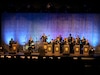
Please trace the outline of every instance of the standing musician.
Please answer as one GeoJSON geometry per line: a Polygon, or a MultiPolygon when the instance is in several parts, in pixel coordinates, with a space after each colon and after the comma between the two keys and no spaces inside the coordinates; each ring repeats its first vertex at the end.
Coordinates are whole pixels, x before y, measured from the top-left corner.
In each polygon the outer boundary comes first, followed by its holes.
{"type": "Polygon", "coordinates": [[[47,42],[47,37],[44,32],[41,38],[42,40],[42,42],[47,42]]]}
{"type": "Polygon", "coordinates": [[[31,37],[29,41],[28,40],[29,48],[28,49],[30,50],[35,49],[34,41],[33,41],[31,37]]]}
{"type": "Polygon", "coordinates": [[[70,52],[73,53],[73,49],[72,38],[73,38],[71,34],[71,32],[68,37],[68,42],[70,46],[70,52]]]}
{"type": "Polygon", "coordinates": [[[57,44],[62,42],[62,36],[60,35],[56,38],[56,42],[57,44]]]}

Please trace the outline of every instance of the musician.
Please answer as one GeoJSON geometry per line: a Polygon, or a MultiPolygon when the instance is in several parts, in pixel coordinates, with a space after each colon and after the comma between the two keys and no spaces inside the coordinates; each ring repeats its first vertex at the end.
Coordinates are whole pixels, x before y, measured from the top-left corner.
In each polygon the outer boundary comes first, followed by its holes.
{"type": "Polygon", "coordinates": [[[80,45],[80,38],[81,37],[77,36],[75,42],[76,45],[80,45]]]}
{"type": "Polygon", "coordinates": [[[42,40],[42,42],[47,42],[47,37],[44,32],[41,38],[42,40]]]}
{"type": "Polygon", "coordinates": [[[85,45],[86,41],[85,37],[82,37],[80,45],[81,45],[81,51],[84,45],[85,45]]]}
{"type": "Polygon", "coordinates": [[[9,47],[10,51],[13,47],[12,45],[15,44],[17,44],[17,42],[13,40],[13,38],[11,38],[11,40],[9,42],[9,47]]]}
{"type": "Polygon", "coordinates": [[[62,36],[60,34],[57,38],[56,36],[56,42],[57,44],[61,44],[62,40],[62,36]]]}
{"type": "Polygon", "coordinates": [[[52,45],[54,42],[54,40],[52,38],[50,42],[52,45]]]}
{"type": "Polygon", "coordinates": [[[82,37],[82,41],[81,39],[82,45],[85,45],[86,41],[85,37],[82,37]]]}
{"type": "Polygon", "coordinates": [[[33,42],[34,42],[32,38],[30,38],[28,42],[28,43],[30,47],[33,42]]]}
{"type": "Polygon", "coordinates": [[[64,44],[65,44],[69,45],[68,38],[64,38],[63,43],[64,44]]]}
{"type": "Polygon", "coordinates": [[[72,36],[73,35],[69,34],[68,39],[69,44],[73,43],[72,42],[72,36]]]}
{"type": "Polygon", "coordinates": [[[68,42],[70,46],[70,53],[71,53],[75,52],[73,50],[72,38],[73,38],[71,32],[68,37],[68,42]]]}
{"type": "Polygon", "coordinates": [[[89,40],[86,40],[85,45],[90,45],[88,41],[89,40]]]}
{"type": "Polygon", "coordinates": [[[32,38],[30,38],[29,42],[28,40],[29,48],[27,49],[31,50],[35,48],[34,42],[32,38]]]}
{"type": "Polygon", "coordinates": [[[95,49],[92,47],[90,47],[89,51],[89,55],[94,55],[95,49]]]}
{"type": "Polygon", "coordinates": [[[14,44],[14,41],[12,37],[11,40],[9,42],[9,48],[12,48],[12,44],[14,44]]]}

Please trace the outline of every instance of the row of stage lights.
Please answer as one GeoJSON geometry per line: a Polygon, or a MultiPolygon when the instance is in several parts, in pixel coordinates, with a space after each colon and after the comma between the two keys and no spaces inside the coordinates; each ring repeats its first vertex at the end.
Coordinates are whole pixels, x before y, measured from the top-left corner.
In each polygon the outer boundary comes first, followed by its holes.
{"type": "MultiPolygon", "coordinates": [[[[39,58],[38,56],[19,56],[20,59],[33,59],[34,61],[34,59],[38,60],[39,58]]],[[[55,58],[59,60],[63,58],[64,57],[57,56],[59,57],[53,57],[51,56],[47,57],[43,56],[42,58],[41,56],[41,59],[51,59],[51,60],[55,59],[55,58]]],[[[0,58],[3,59],[5,58],[10,59],[17,59],[17,56],[5,55],[7,56],[1,55],[0,58]]],[[[94,60],[96,58],[90,57],[81,57],[81,61],[82,60],[94,60]]],[[[80,59],[80,57],[75,56],[71,58],[74,60],[76,60],[80,59]]]]}
{"type": "MultiPolygon", "coordinates": [[[[53,55],[52,50],[53,52],[53,45],[51,44],[44,43],[43,45],[43,49],[46,53],[46,55],[52,56],[53,55]]],[[[58,45],[54,45],[54,55],[58,55],[56,56],[61,55],[60,52],[60,44],[56,44],[58,45]]],[[[90,47],[89,45],[84,45],[83,48],[83,54],[85,55],[89,55],[90,47]]],[[[64,45],[63,50],[63,54],[70,54],[70,45],[64,45]]],[[[80,45],[75,45],[74,48],[74,54],[79,55],[81,50],[81,49],[80,45]]],[[[17,45],[15,44],[13,45],[11,46],[13,46],[13,50],[16,51],[17,51],[17,45]]]]}

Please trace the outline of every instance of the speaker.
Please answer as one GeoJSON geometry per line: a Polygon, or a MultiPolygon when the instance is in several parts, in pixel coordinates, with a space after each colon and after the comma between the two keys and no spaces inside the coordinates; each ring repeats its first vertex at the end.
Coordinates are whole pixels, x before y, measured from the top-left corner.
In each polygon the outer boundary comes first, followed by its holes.
{"type": "Polygon", "coordinates": [[[53,45],[52,44],[48,44],[47,46],[47,50],[46,55],[48,56],[52,56],[53,54],[53,45]]]}
{"type": "Polygon", "coordinates": [[[63,54],[70,54],[70,46],[68,45],[64,45],[63,48],[63,54]]]}
{"type": "Polygon", "coordinates": [[[83,48],[83,55],[89,55],[89,45],[84,45],[83,48]]]}
{"type": "Polygon", "coordinates": [[[60,44],[55,44],[54,47],[54,56],[59,56],[60,54],[60,44]]]}
{"type": "Polygon", "coordinates": [[[79,55],[80,53],[80,45],[75,45],[74,48],[74,53],[75,55],[79,55]]]}

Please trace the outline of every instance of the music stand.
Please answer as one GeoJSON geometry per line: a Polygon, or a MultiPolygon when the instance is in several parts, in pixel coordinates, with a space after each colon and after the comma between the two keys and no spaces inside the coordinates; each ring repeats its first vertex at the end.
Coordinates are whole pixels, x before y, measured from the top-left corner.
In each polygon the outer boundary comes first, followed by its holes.
{"type": "Polygon", "coordinates": [[[12,44],[12,49],[13,51],[17,51],[17,48],[18,44],[12,44]]]}

